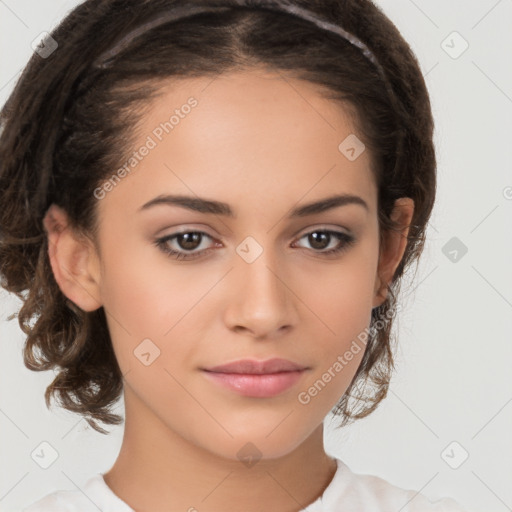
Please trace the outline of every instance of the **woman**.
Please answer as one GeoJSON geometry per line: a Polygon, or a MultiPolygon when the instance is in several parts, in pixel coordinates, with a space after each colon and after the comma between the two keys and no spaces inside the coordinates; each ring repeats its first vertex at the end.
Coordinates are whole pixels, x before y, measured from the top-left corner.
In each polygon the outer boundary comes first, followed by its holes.
{"type": "Polygon", "coordinates": [[[431,503],[426,497],[371,476],[354,474],[343,462],[324,453],[322,420],[333,408],[343,426],[374,411],[387,392],[392,364],[391,332],[400,280],[406,268],[419,258],[435,195],[435,153],[432,140],[433,122],[427,90],[414,54],[392,23],[370,1],[214,2],[88,0],[71,12],[34,55],[2,112],[0,188],[3,205],[1,267],[6,289],[25,299],[18,321],[26,333],[25,364],[33,370],[60,369],[44,397],[57,396],[65,408],[83,415],[94,429],[106,433],[97,423],[118,424],[123,420],[110,411],[123,392],[126,415],[122,449],[110,471],[92,476],[83,492],[54,492],[25,509],[29,512],[53,510],[140,510],[239,511],[462,510],[452,499],[431,503]]]}

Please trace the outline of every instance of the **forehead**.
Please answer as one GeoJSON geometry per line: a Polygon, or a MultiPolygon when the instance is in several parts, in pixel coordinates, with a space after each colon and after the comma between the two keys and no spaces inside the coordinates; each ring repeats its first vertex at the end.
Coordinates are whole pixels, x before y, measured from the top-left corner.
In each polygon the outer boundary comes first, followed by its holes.
{"type": "Polygon", "coordinates": [[[137,138],[133,150],[136,157],[127,156],[125,177],[112,188],[100,206],[105,212],[110,208],[135,210],[158,194],[178,193],[216,199],[234,205],[235,214],[244,208],[247,214],[276,205],[280,209],[337,193],[348,193],[363,196],[371,208],[375,208],[376,192],[369,152],[364,151],[350,115],[341,103],[325,98],[319,86],[278,72],[255,69],[248,71],[227,73],[220,76],[182,79],[163,84],[158,96],[150,102],[136,130],[137,138]]]}

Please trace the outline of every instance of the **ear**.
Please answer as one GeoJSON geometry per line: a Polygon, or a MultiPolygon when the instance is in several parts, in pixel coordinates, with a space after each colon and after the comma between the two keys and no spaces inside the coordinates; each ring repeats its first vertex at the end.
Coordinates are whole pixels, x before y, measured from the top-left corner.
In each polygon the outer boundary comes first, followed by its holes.
{"type": "Polygon", "coordinates": [[[398,226],[397,230],[389,230],[384,233],[383,240],[380,248],[379,261],[374,293],[374,302],[373,307],[377,307],[383,303],[386,299],[388,294],[387,287],[391,281],[398,266],[404,254],[407,244],[407,238],[411,221],[414,211],[414,201],[410,198],[405,197],[396,199],[393,210],[390,216],[393,221],[398,222],[398,226]]]}
{"type": "Polygon", "coordinates": [[[48,253],[53,273],[61,291],[71,301],[84,311],[92,311],[98,309],[102,305],[100,297],[100,273],[99,258],[92,242],[85,237],[73,231],[69,224],[66,212],[53,203],[47,211],[43,220],[43,224],[48,237],[48,253]]]}

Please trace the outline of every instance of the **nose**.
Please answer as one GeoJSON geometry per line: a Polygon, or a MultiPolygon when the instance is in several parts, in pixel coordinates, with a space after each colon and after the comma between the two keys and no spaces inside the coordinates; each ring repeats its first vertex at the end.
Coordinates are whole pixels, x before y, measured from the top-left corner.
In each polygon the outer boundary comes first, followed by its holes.
{"type": "Polygon", "coordinates": [[[280,336],[291,329],[297,322],[298,314],[296,300],[290,281],[290,273],[285,271],[277,263],[270,250],[264,250],[255,261],[249,263],[240,258],[229,277],[232,288],[229,293],[229,297],[225,313],[225,322],[229,329],[241,333],[245,333],[257,339],[270,339],[280,336]]]}

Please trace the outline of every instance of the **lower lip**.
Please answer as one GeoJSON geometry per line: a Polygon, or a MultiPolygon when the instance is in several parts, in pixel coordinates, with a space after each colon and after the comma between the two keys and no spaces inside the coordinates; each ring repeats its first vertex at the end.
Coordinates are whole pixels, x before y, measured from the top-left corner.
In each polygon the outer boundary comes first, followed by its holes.
{"type": "Polygon", "coordinates": [[[305,370],[284,372],[269,374],[235,374],[204,371],[207,377],[241,395],[261,398],[274,397],[285,391],[298,382],[305,370]]]}

